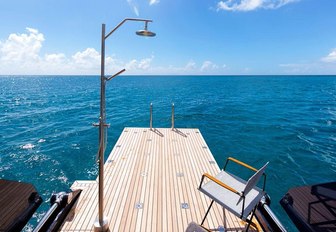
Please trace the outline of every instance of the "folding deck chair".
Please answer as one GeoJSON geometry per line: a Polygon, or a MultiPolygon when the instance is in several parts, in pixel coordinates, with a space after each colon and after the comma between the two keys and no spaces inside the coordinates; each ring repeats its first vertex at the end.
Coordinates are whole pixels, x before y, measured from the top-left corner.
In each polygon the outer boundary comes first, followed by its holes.
{"type": "Polygon", "coordinates": [[[202,221],[201,226],[203,224],[215,200],[221,206],[248,223],[246,229],[247,232],[252,221],[255,211],[260,200],[265,194],[266,175],[264,172],[269,162],[268,162],[258,170],[245,163],[231,157],[228,157],[223,170],[214,177],[207,173],[203,174],[199,188],[200,191],[212,199],[209,207],[202,221]],[[229,161],[232,161],[256,172],[246,181],[226,171],[226,167],[229,161]],[[263,174],[264,177],[263,188],[259,189],[256,185],[263,174]],[[204,184],[203,183],[205,178],[210,180],[204,184]],[[251,216],[248,220],[248,217],[251,213],[251,216]]]}

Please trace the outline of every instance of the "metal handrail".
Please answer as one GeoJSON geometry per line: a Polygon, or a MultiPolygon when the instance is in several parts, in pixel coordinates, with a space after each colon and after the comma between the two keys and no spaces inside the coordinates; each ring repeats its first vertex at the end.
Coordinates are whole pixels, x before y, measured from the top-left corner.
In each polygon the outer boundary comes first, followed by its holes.
{"type": "Polygon", "coordinates": [[[172,103],[172,130],[174,130],[174,103],[172,103]]]}
{"type": "Polygon", "coordinates": [[[152,118],[153,120],[152,113],[153,109],[153,105],[151,102],[150,107],[150,130],[152,130],[152,118]]]}

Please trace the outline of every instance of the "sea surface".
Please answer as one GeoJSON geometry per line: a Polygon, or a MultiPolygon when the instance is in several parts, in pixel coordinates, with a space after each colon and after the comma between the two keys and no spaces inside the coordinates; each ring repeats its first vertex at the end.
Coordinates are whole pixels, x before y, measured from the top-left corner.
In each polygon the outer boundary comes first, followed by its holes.
{"type": "MultiPolygon", "coordinates": [[[[289,231],[297,231],[279,204],[280,198],[292,187],[336,180],[336,76],[148,76],[120,76],[107,83],[106,93],[107,121],[111,125],[108,131],[107,157],[124,127],[149,127],[149,105],[153,102],[153,127],[171,127],[171,104],[175,103],[175,126],[182,128],[199,128],[219,165],[222,166],[227,156],[233,156],[258,168],[268,161],[266,189],[272,200],[271,207],[289,231]]],[[[98,148],[98,129],[91,125],[99,120],[100,80],[98,76],[0,76],[0,178],[33,183],[45,201],[26,229],[31,230],[49,207],[49,198],[53,192],[67,191],[74,181],[80,179],[95,179],[97,174],[96,156],[98,148]]]]}

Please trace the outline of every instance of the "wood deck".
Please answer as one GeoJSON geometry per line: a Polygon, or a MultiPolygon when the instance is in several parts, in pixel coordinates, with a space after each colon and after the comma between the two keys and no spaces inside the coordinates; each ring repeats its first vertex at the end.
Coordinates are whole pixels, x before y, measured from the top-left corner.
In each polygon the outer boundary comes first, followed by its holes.
{"type": "MultiPolygon", "coordinates": [[[[153,130],[146,128],[125,128],[107,160],[105,164],[104,189],[104,216],[108,219],[110,231],[185,231],[189,223],[193,221],[200,223],[210,202],[208,198],[197,190],[203,172],[207,172],[213,175],[219,172],[219,168],[207,145],[198,129],[180,129],[173,131],[169,128],[161,128],[153,130]]],[[[76,181],[71,188],[83,190],[76,206],[63,225],[61,231],[93,231],[94,222],[98,216],[98,181],[76,181]]],[[[235,231],[239,231],[244,229],[245,224],[232,215],[214,203],[205,223],[205,227],[212,229],[225,228],[235,231]]]]}

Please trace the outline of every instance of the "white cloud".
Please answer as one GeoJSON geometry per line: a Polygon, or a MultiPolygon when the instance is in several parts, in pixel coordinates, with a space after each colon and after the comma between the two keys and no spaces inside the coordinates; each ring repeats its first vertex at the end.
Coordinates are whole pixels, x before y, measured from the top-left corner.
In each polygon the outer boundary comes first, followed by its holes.
{"type": "Polygon", "coordinates": [[[287,74],[294,74],[301,75],[305,74],[311,75],[315,74],[326,75],[334,75],[336,72],[336,48],[334,48],[327,56],[323,57],[319,60],[312,61],[308,62],[307,61],[303,61],[296,63],[291,63],[279,64],[279,66],[282,70],[282,73],[287,74]]]}
{"type": "Polygon", "coordinates": [[[303,62],[304,63],[295,63],[281,64],[278,66],[282,69],[282,73],[285,74],[306,75],[313,75],[317,74],[322,75],[334,75],[336,71],[336,67],[334,63],[315,62],[311,62],[307,63],[303,62]]]}
{"type": "Polygon", "coordinates": [[[308,74],[313,74],[315,70],[314,69],[316,68],[316,64],[314,63],[288,63],[286,64],[280,64],[279,67],[282,68],[283,72],[286,74],[293,74],[297,75],[308,74]]]}
{"type": "MultiPolygon", "coordinates": [[[[127,4],[128,3],[130,7],[133,11],[136,16],[139,16],[140,15],[139,10],[139,3],[138,5],[137,0],[127,0],[127,4]]],[[[161,1],[159,0],[149,0],[148,2],[150,6],[158,4],[161,1]]]]}
{"type": "Polygon", "coordinates": [[[138,16],[139,16],[139,10],[138,9],[134,4],[133,9],[134,13],[138,16]]]}
{"type": "Polygon", "coordinates": [[[191,60],[192,61],[190,61],[185,65],[184,70],[187,71],[191,71],[196,69],[196,63],[195,62],[191,60]]]}
{"type": "Polygon", "coordinates": [[[136,16],[139,16],[139,12],[137,4],[134,0],[127,0],[127,1],[129,5],[132,9],[136,16]]]}
{"type": "Polygon", "coordinates": [[[32,28],[28,27],[26,27],[26,30],[33,34],[39,34],[37,29],[32,28]]]}
{"type": "Polygon", "coordinates": [[[127,71],[132,73],[136,73],[140,71],[147,71],[151,69],[151,65],[152,61],[154,58],[153,54],[150,58],[145,58],[138,61],[135,59],[132,60],[128,62],[125,66],[127,71]]]}
{"type": "Polygon", "coordinates": [[[332,50],[327,56],[322,58],[322,61],[329,63],[331,63],[336,62],[336,48],[332,50]]]}
{"type": "Polygon", "coordinates": [[[101,58],[100,53],[93,48],[88,48],[82,52],[78,52],[73,55],[72,58],[73,62],[77,65],[76,66],[82,69],[92,70],[93,69],[96,67],[99,67],[100,65],[101,58]]]}
{"type": "MultiPolygon", "coordinates": [[[[0,41],[0,75],[42,75],[46,74],[59,75],[100,75],[100,64],[101,54],[94,48],[86,48],[73,54],[67,55],[61,52],[44,54],[40,54],[45,42],[44,35],[36,29],[30,28],[26,28],[26,32],[22,34],[10,34],[7,39],[0,41]]],[[[184,65],[178,66],[174,65],[160,66],[153,66],[154,55],[137,59],[122,60],[114,56],[110,56],[107,54],[105,60],[105,72],[107,75],[116,73],[125,67],[126,74],[130,75],[134,74],[138,75],[149,74],[164,74],[168,75],[177,74],[205,74],[222,74],[228,70],[225,65],[217,65],[211,61],[207,60],[197,65],[195,61],[191,60],[184,65]]]]}
{"type": "Polygon", "coordinates": [[[255,10],[260,8],[263,9],[276,9],[288,4],[291,3],[299,1],[300,0],[226,0],[218,2],[217,6],[217,10],[236,11],[250,11],[255,10]]]}
{"type": "Polygon", "coordinates": [[[125,68],[126,67],[125,69],[128,70],[133,70],[137,68],[138,62],[136,59],[134,59],[130,61],[126,64],[125,68]]]}
{"type": "Polygon", "coordinates": [[[149,0],[149,5],[152,5],[160,3],[159,2],[159,0],[149,0]]]}
{"type": "Polygon", "coordinates": [[[175,75],[189,75],[208,74],[215,75],[225,74],[228,70],[226,65],[225,64],[220,66],[210,61],[205,61],[201,64],[203,65],[198,65],[195,61],[191,60],[190,60],[183,66],[176,66],[172,65],[164,66],[152,66],[149,70],[152,74],[156,74],[175,75]]]}
{"type": "Polygon", "coordinates": [[[141,69],[146,70],[148,70],[150,67],[153,57],[151,58],[146,58],[141,60],[138,67],[141,69]]]}
{"type": "Polygon", "coordinates": [[[211,71],[215,70],[219,68],[218,65],[215,64],[210,61],[204,61],[200,69],[201,72],[211,71]]]}
{"type": "Polygon", "coordinates": [[[0,57],[2,62],[10,63],[13,61],[17,61],[36,62],[39,58],[38,54],[42,46],[44,40],[44,36],[35,29],[26,27],[26,29],[29,34],[10,34],[8,38],[5,42],[1,43],[0,52],[0,57]]]}
{"type": "Polygon", "coordinates": [[[50,63],[57,64],[64,63],[66,59],[66,57],[63,53],[60,53],[56,54],[49,54],[45,55],[45,60],[50,63]]]}
{"type": "MultiPolygon", "coordinates": [[[[0,75],[4,75],[13,74],[22,75],[26,74],[30,75],[39,74],[64,74],[99,75],[100,73],[100,68],[101,56],[99,52],[93,48],[87,48],[72,55],[67,57],[64,53],[44,54],[45,55],[40,54],[44,39],[44,35],[37,30],[32,28],[26,28],[26,33],[20,34],[10,34],[5,41],[0,41],[0,75]]],[[[105,59],[106,74],[112,74],[126,67],[127,74],[141,74],[150,70],[154,56],[148,58],[144,58],[139,60],[123,61],[112,56],[107,55],[105,59]]]]}

